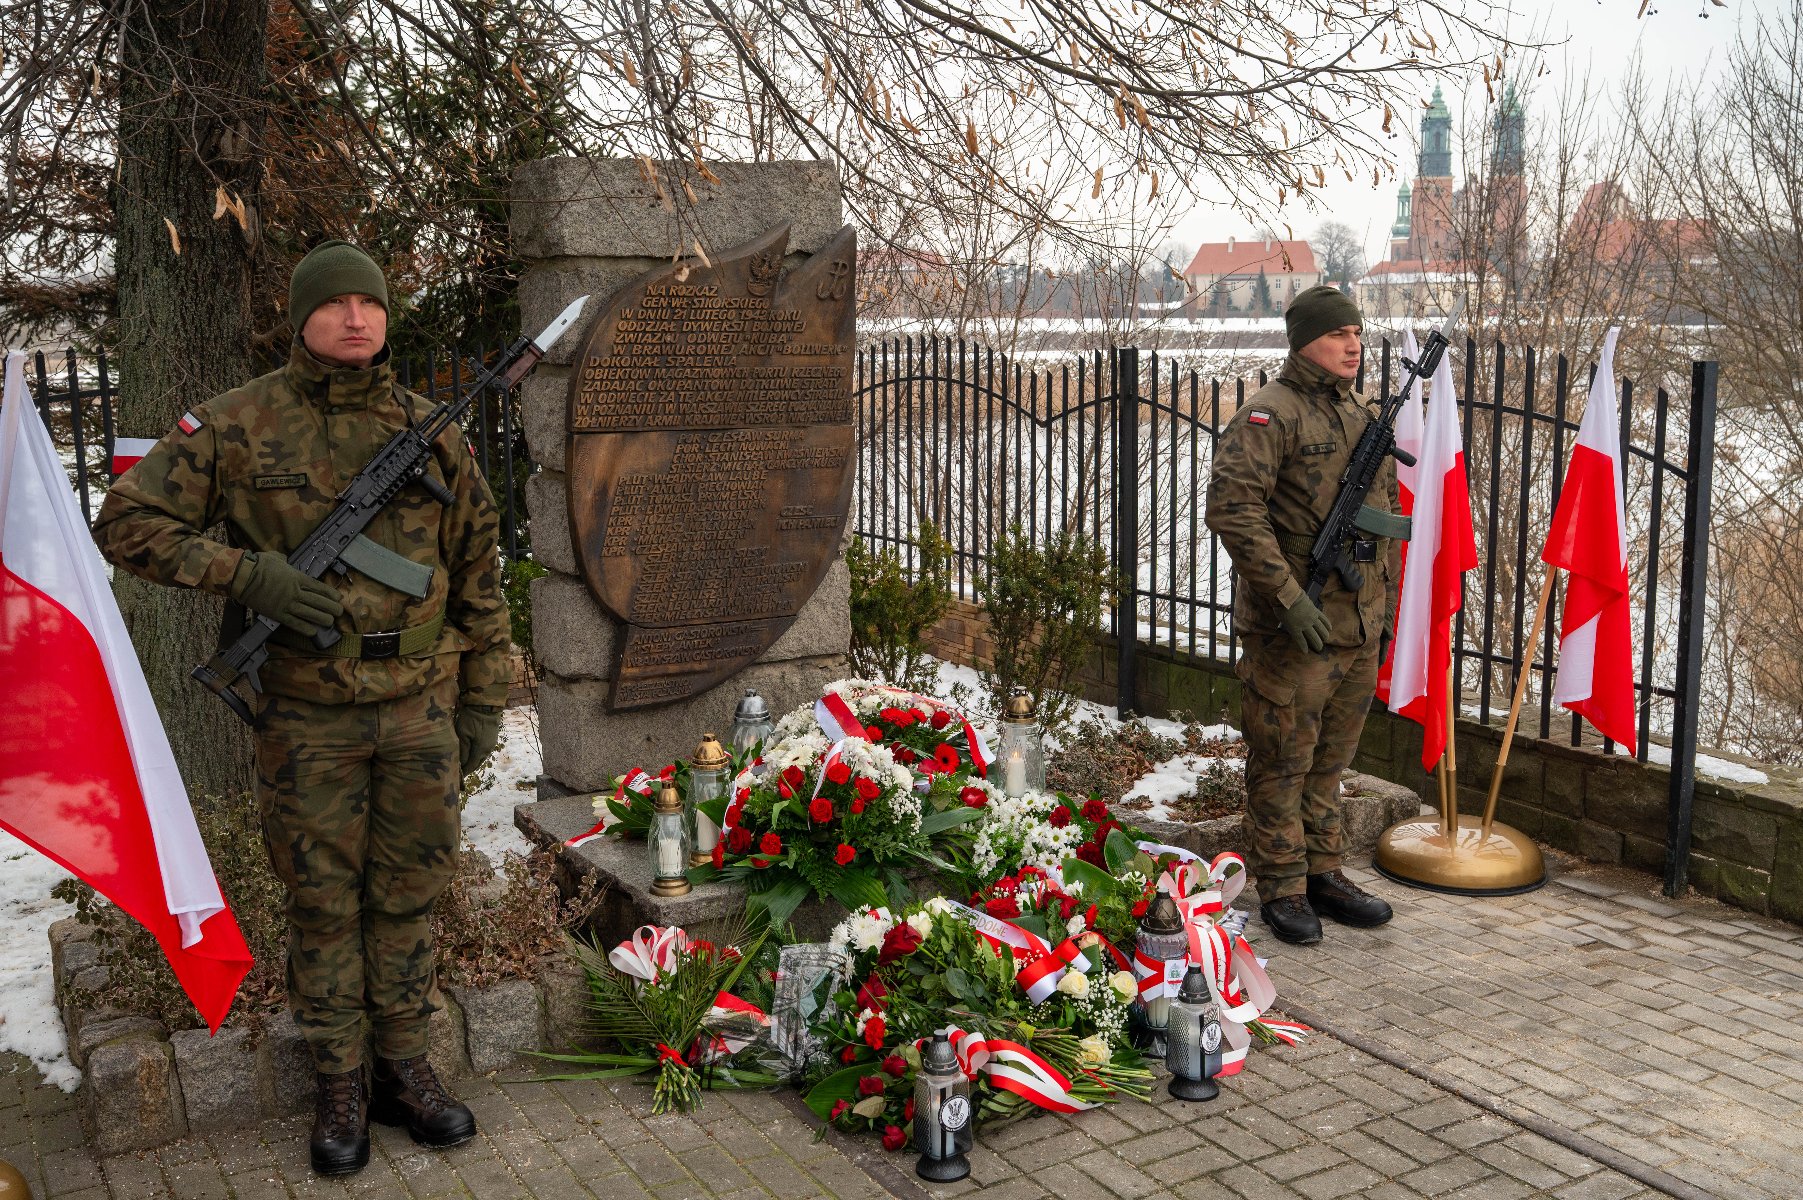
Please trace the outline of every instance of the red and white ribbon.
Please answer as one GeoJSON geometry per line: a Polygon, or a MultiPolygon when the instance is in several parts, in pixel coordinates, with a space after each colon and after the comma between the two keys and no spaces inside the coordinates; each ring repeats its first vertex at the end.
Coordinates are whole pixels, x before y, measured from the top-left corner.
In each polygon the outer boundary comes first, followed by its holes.
{"type": "Polygon", "coordinates": [[[711,1042],[704,1057],[709,1060],[735,1054],[754,1042],[770,1025],[770,1018],[761,1008],[730,993],[722,991],[718,993],[706,1019],[706,1025],[711,1035],[711,1042]],[[721,1025],[738,1032],[720,1032],[721,1025]],[[755,1028],[746,1033],[748,1019],[755,1028]]]}
{"type": "MultiPolygon", "coordinates": [[[[653,778],[635,766],[624,776],[614,796],[614,801],[618,803],[624,799],[626,791],[630,790],[640,795],[649,796],[652,790],[653,778]]],[[[564,845],[573,848],[578,847],[603,835],[609,827],[621,821],[611,810],[605,810],[599,821],[588,830],[567,840],[564,845]]]]}
{"type": "MultiPolygon", "coordinates": [[[[1039,1107],[1053,1112],[1074,1113],[1098,1106],[1098,1102],[1079,1100],[1071,1094],[1071,1081],[1042,1057],[1019,1043],[1000,1039],[987,1039],[978,1031],[965,1031],[954,1027],[946,1031],[960,1066],[967,1078],[975,1080],[979,1074],[986,1074],[995,1087],[1018,1095],[1039,1107]]],[[[924,1038],[916,1047],[924,1048],[924,1038]]]]}
{"type": "Polygon", "coordinates": [[[837,693],[827,692],[816,702],[815,709],[816,720],[829,739],[837,743],[851,737],[868,740],[866,727],[859,721],[847,700],[837,693]]]}
{"type": "Polygon", "coordinates": [[[1087,974],[1091,967],[1089,960],[1073,939],[1066,939],[1056,947],[1032,932],[1011,922],[948,900],[951,913],[968,923],[976,932],[994,945],[1005,946],[1030,960],[1017,972],[1017,980],[1033,1003],[1043,1003],[1053,994],[1067,969],[1087,974]]]}
{"type": "Polygon", "coordinates": [[[673,971],[679,953],[689,947],[689,940],[682,928],[647,925],[638,928],[632,935],[609,952],[608,959],[611,965],[622,973],[646,983],[656,983],[661,975],[673,971]]]}

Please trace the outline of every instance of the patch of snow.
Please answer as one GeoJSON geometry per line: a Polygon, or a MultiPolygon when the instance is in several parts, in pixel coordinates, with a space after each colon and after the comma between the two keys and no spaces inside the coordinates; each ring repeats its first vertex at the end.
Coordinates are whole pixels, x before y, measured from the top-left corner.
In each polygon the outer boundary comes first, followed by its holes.
{"type": "MultiPolygon", "coordinates": [[[[1726,782],[1754,785],[1762,785],[1770,783],[1770,776],[1765,772],[1745,764],[1700,753],[1696,754],[1696,772],[1726,782]]],[[[1648,761],[1667,766],[1671,764],[1671,747],[1658,743],[1650,743],[1647,747],[1648,761]]]]}
{"type": "Polygon", "coordinates": [[[516,805],[536,798],[533,786],[542,769],[542,756],[534,710],[527,706],[507,710],[503,717],[502,741],[487,769],[494,776],[489,785],[467,799],[462,818],[464,842],[485,854],[497,866],[507,853],[523,857],[533,846],[514,826],[513,812],[516,805]]]}
{"type": "Polygon", "coordinates": [[[54,984],[47,930],[53,922],[74,914],[74,907],[49,895],[52,888],[70,875],[57,864],[7,832],[0,831],[0,1051],[24,1054],[36,1063],[46,1082],[71,1093],[79,1084],[82,1074],[68,1059],[66,1034],[54,1002],[54,984]]]}

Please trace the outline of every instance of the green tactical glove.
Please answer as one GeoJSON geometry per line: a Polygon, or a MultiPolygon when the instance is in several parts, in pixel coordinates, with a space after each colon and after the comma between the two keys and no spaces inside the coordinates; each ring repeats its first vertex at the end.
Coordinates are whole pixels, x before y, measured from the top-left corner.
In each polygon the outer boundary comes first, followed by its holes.
{"type": "Polygon", "coordinates": [[[329,627],[344,610],[341,593],[329,584],[312,578],[288,563],[284,555],[271,551],[244,553],[229,587],[230,596],[235,602],[310,637],[319,628],[329,627]]]}
{"type": "Polygon", "coordinates": [[[1295,643],[1298,649],[1318,653],[1324,649],[1331,627],[1326,617],[1305,592],[1299,596],[1284,612],[1280,619],[1282,626],[1295,643]]]}
{"type": "Polygon", "coordinates": [[[462,704],[457,711],[454,722],[459,744],[461,774],[467,776],[488,758],[498,743],[502,720],[502,708],[490,705],[462,704]]]}

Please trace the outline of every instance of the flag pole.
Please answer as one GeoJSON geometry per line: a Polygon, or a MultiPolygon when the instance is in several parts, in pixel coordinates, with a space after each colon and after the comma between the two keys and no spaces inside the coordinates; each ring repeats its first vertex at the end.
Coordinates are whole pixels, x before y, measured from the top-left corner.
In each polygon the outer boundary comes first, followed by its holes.
{"type": "Polygon", "coordinates": [[[1453,686],[1455,667],[1451,653],[1452,625],[1448,626],[1448,643],[1449,659],[1447,673],[1447,740],[1443,758],[1447,768],[1448,811],[1449,826],[1455,840],[1459,829],[1459,813],[1456,748],[1456,711],[1453,686]]]}
{"type": "Polygon", "coordinates": [[[1523,701],[1535,646],[1543,626],[1558,569],[1548,564],[1542,583],[1532,628],[1524,644],[1523,661],[1519,666],[1513,697],[1501,741],[1481,825],[1480,846],[1490,835],[1498,802],[1503,774],[1523,701]]]}

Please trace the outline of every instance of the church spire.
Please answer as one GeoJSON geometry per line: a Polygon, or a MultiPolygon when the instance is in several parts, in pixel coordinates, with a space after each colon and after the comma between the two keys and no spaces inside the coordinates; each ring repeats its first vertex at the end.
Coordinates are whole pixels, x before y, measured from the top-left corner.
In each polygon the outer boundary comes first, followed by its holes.
{"type": "Polygon", "coordinates": [[[1435,86],[1430,104],[1420,121],[1421,147],[1418,162],[1418,174],[1425,178],[1450,178],[1452,174],[1451,136],[1452,128],[1452,116],[1439,87],[1435,86]]]}

